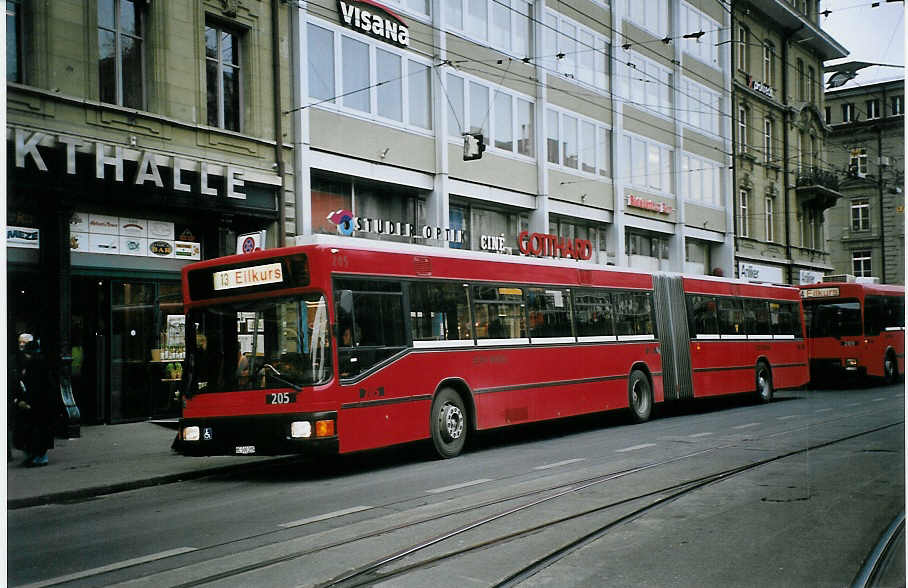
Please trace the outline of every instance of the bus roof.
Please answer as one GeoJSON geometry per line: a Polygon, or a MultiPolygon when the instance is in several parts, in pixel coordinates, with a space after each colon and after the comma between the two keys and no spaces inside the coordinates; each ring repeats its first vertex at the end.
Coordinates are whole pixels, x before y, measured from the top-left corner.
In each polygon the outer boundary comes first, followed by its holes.
{"type": "Polygon", "coordinates": [[[800,290],[831,288],[838,289],[840,296],[854,296],[872,294],[898,296],[904,296],[905,292],[904,286],[900,285],[863,283],[857,282],[821,282],[813,284],[799,286],[800,290]]]}

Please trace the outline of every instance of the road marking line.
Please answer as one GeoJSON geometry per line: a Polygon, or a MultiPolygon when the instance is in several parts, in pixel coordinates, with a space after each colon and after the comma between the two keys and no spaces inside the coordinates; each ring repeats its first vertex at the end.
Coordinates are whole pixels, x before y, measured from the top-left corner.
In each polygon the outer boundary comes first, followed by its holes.
{"type": "Polygon", "coordinates": [[[778,420],[786,420],[796,418],[797,418],[801,415],[786,415],[788,416],[784,416],[778,417],[778,420]]]}
{"type": "Polygon", "coordinates": [[[645,443],[647,444],[642,444],[629,447],[617,450],[614,452],[627,452],[636,450],[655,446],[657,444],[651,443],[645,443]]]}
{"type": "Polygon", "coordinates": [[[543,470],[571,464],[583,461],[585,461],[585,458],[577,458],[573,459],[565,460],[563,461],[534,467],[533,470],[543,470]]]}
{"type": "Polygon", "coordinates": [[[695,438],[708,436],[714,434],[711,432],[704,432],[700,433],[694,434],[689,435],[690,438],[695,438]]]}
{"type": "Polygon", "coordinates": [[[374,508],[373,506],[361,505],[346,509],[340,510],[295,521],[281,524],[278,526],[286,528],[290,528],[321,521],[371,509],[374,508]]]}
{"type": "Polygon", "coordinates": [[[453,485],[429,490],[425,491],[432,494],[440,493],[472,486],[480,484],[487,482],[492,481],[491,479],[478,479],[453,485]]]}
{"type": "Polygon", "coordinates": [[[871,400],[873,401],[871,402],[877,402],[882,401],[885,399],[883,398],[875,398],[871,400]]]}
{"type": "Polygon", "coordinates": [[[824,409],[819,409],[814,412],[819,413],[831,411],[834,410],[831,408],[822,408],[824,409]]]}
{"type": "Polygon", "coordinates": [[[181,547],[174,549],[119,562],[82,571],[26,585],[19,588],[39,588],[72,581],[117,570],[158,560],[173,556],[195,551],[198,548],[190,547],[181,547]]]}
{"type": "Polygon", "coordinates": [[[757,426],[758,426],[762,423],[756,422],[752,422],[754,423],[749,423],[732,427],[734,429],[743,429],[752,427],[757,426]]]}
{"type": "Polygon", "coordinates": [[[855,403],[851,403],[844,406],[846,407],[853,407],[858,406],[861,404],[856,402],[855,403]]]}

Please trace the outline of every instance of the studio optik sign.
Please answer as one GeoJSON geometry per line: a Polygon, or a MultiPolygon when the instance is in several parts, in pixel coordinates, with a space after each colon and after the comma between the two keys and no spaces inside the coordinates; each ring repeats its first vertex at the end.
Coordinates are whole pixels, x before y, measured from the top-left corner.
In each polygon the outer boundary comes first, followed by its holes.
{"type": "Polygon", "coordinates": [[[377,3],[366,0],[355,0],[349,1],[339,0],[338,7],[342,24],[357,31],[402,47],[409,47],[409,29],[404,21],[389,9],[377,3]]]}

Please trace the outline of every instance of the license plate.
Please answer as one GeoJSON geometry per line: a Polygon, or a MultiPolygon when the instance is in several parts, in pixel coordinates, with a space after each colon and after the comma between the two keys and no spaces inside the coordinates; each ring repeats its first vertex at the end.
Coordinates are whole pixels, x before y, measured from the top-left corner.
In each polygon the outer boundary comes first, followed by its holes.
{"type": "Polygon", "coordinates": [[[247,446],[235,446],[235,453],[239,455],[248,455],[255,454],[256,449],[254,445],[247,446]]]}
{"type": "Polygon", "coordinates": [[[295,403],[297,398],[297,392],[283,392],[281,393],[268,393],[266,396],[266,404],[271,405],[279,405],[295,403]]]}

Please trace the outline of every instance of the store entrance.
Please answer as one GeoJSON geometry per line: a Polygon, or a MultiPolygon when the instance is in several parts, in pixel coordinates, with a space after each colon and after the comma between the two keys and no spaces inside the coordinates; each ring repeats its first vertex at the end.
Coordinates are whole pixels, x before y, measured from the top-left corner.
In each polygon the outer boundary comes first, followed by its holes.
{"type": "Polygon", "coordinates": [[[183,318],[178,282],[153,279],[76,276],[73,280],[73,389],[85,423],[117,423],[144,420],[150,418],[179,416],[179,381],[181,377],[183,318]]]}

